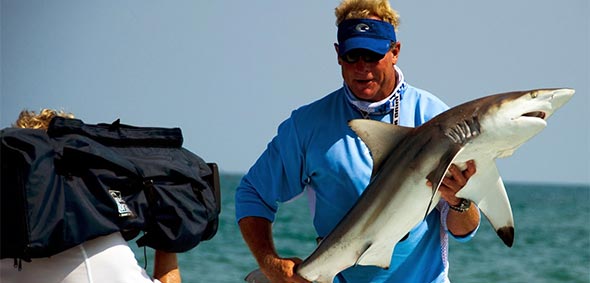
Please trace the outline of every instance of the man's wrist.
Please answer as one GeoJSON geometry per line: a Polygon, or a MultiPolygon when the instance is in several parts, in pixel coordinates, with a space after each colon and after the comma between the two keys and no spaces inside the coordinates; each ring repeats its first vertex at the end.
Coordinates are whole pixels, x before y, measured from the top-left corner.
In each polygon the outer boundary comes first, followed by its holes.
{"type": "Polygon", "coordinates": [[[471,206],[471,202],[470,200],[461,198],[459,204],[455,205],[453,205],[449,203],[449,208],[460,213],[462,213],[468,211],[471,206]]]}

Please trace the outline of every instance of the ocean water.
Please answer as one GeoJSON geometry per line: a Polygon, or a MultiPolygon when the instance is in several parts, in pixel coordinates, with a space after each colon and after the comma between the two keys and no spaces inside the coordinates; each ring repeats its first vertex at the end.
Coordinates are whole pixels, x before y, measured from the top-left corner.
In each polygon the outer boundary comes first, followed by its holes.
{"type": "MultiPolygon", "coordinates": [[[[590,283],[590,185],[530,184],[517,184],[507,183],[506,187],[512,206],[515,222],[515,241],[512,248],[507,248],[497,236],[485,218],[475,238],[467,243],[450,242],[450,278],[453,283],[511,282],[516,283],[526,282],[547,283],[559,282],[578,283],[590,283]]],[[[203,242],[191,251],[178,255],[183,282],[243,282],[244,275],[258,267],[241,237],[234,216],[234,190],[242,176],[236,175],[221,175],[222,195],[222,211],[218,233],[212,240],[203,242]]],[[[315,236],[305,196],[281,206],[274,227],[275,243],[281,255],[304,258],[315,248],[315,236]]],[[[146,263],[151,275],[153,262],[153,251],[147,250],[147,263],[144,257],[144,250],[137,247],[132,243],[140,264],[146,263]]]]}

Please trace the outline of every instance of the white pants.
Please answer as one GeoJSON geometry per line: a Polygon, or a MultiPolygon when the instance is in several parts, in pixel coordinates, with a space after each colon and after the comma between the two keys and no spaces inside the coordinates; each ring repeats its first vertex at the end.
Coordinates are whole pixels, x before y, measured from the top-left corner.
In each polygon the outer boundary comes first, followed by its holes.
{"type": "Polygon", "coordinates": [[[119,232],[91,240],[48,258],[33,258],[31,263],[22,261],[22,271],[14,267],[14,259],[1,259],[0,264],[0,283],[40,282],[47,283],[100,283],[104,282],[115,283],[127,283],[160,282],[156,280],[152,281],[143,268],[139,266],[134,254],[119,232]]]}

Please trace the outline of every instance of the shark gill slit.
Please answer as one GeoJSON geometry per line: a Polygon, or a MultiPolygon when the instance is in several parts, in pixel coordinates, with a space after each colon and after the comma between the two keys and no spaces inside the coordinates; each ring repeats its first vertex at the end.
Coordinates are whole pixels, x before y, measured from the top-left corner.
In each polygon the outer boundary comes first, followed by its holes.
{"type": "Polygon", "coordinates": [[[481,127],[479,121],[477,117],[471,117],[471,119],[466,119],[461,121],[452,127],[448,128],[445,132],[445,135],[452,140],[456,144],[464,145],[474,138],[478,136],[481,132],[481,127]]]}

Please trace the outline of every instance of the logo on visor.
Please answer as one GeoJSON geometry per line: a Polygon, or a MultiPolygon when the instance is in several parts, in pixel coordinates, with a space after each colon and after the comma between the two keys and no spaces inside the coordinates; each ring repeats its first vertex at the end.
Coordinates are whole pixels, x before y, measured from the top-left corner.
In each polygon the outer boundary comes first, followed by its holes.
{"type": "Polygon", "coordinates": [[[370,26],[364,23],[359,23],[361,24],[356,25],[355,30],[362,33],[367,32],[370,30],[370,26]]]}

